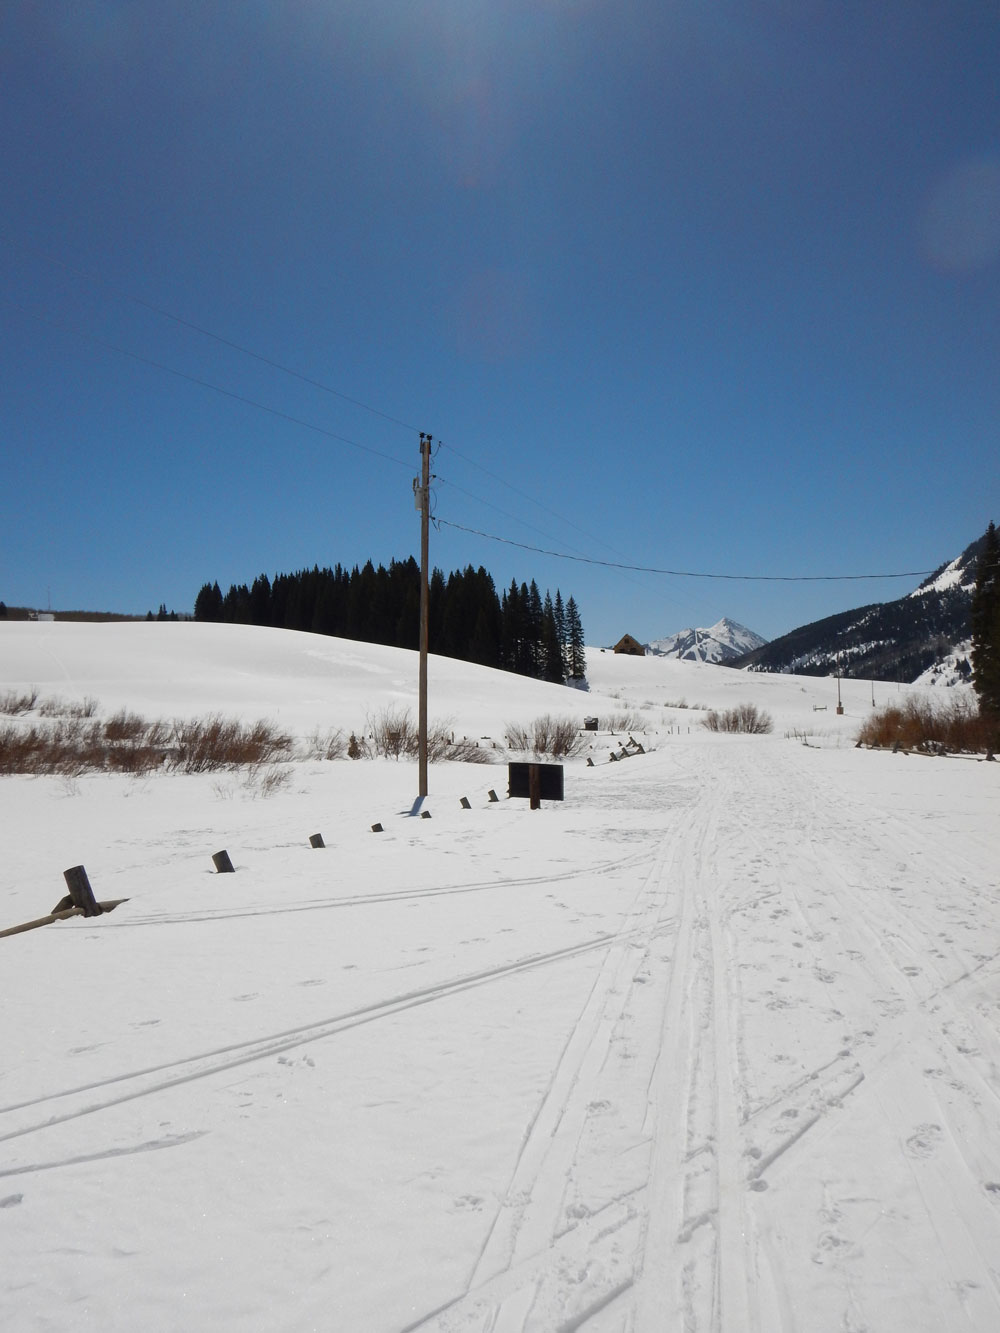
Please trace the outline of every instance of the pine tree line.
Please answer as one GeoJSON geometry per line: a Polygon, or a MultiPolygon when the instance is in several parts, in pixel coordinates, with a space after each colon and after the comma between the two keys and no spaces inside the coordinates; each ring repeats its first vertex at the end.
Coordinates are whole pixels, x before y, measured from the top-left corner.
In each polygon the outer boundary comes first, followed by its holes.
{"type": "MultiPolygon", "coordinates": [[[[203,585],[195,600],[194,619],[202,621],[240,623],[300,630],[413,649],[419,646],[420,571],[415,559],[376,566],[370,561],[349,571],[340,566],[256,578],[252,585],[232,585],[224,595],[217,582],[203,585]]],[[[429,645],[432,652],[558,683],[582,679],[586,671],[583,627],[574,597],[563,600],[560,590],[542,596],[535,581],[518,585],[515,579],[500,597],[487,570],[470,566],[447,575],[435,568],[429,586],[429,645]]]]}

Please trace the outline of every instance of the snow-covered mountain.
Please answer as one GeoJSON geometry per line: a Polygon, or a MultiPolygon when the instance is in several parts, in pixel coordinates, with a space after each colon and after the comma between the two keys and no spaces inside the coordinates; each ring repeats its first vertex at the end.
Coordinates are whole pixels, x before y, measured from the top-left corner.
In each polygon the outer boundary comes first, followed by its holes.
{"type": "Polygon", "coordinates": [[[647,650],[650,654],[683,660],[722,663],[735,659],[764,646],[767,640],[744,626],[724,617],[709,628],[689,628],[647,644],[647,650]]]}
{"type": "Polygon", "coordinates": [[[840,671],[843,675],[878,680],[951,684],[968,679],[970,616],[978,559],[985,543],[985,535],[972,543],[957,557],[941,566],[913,591],[894,601],[855,608],[801,627],[748,654],[734,665],[756,671],[825,675],[840,671]]]}

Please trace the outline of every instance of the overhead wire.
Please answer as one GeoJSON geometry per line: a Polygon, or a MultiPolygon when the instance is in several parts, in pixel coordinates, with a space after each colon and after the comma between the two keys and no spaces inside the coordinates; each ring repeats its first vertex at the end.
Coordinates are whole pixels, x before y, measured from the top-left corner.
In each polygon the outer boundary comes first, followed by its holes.
{"type": "Polygon", "coordinates": [[[700,572],[620,563],[544,549],[469,527],[444,518],[435,517],[435,525],[448,527],[500,543],[542,555],[601,567],[675,577],[739,581],[781,582],[854,581],[926,576],[936,572],[932,570],[921,570],[886,573],[875,573],[832,575],[760,575],[700,572]]]}
{"type": "MultiPolygon", "coordinates": [[[[265,365],[405,429],[417,432],[417,427],[366,402],[292,368],[266,355],[206,328],[147,299],[136,295],[98,273],[82,269],[37,248],[19,241],[0,230],[0,240],[7,244],[87,282],[104,287],[123,299],[251,358],[265,365]]],[[[520,497],[608,550],[621,554],[616,548],[452,445],[438,442],[436,453],[443,447],[520,497]]],[[[470,492],[462,491],[470,498],[476,499],[516,522],[523,522],[470,492]]],[[[528,529],[556,540],[551,534],[528,523],[523,523],[528,529]]],[[[563,543],[570,550],[578,549],[567,543],[563,543]]]]}
{"type": "Polygon", "coordinates": [[[198,376],[182,371],[151,358],[122,347],[89,331],[80,329],[61,320],[55,320],[28,309],[18,303],[3,299],[0,303],[52,328],[65,332],[130,359],[249,406],[283,420],[348,445],[358,450],[394,463],[411,471],[412,464],[395,456],[319,425],[275,408],[198,376]]]}
{"type": "Polygon", "coordinates": [[[0,232],[0,240],[14,248],[19,249],[86,281],[103,286],[122,298],[173,322],[252,358],[274,369],[405,429],[416,432],[416,427],[362,400],[342,392],[323,382],[304,374],[244,345],[238,343],[128,291],[99,274],[80,269],[31,246],[16,241],[5,233],[0,232]]]}
{"type": "MultiPolygon", "coordinates": [[[[87,281],[102,285],[116,295],[192,331],[400,427],[417,433],[416,426],[303,373],[129,292],[99,274],[88,272],[19,242],[0,232],[1,240],[87,281]]],[[[620,571],[677,577],[738,581],[781,582],[852,581],[927,576],[932,570],[836,575],[757,575],[702,572],[670,569],[599,559],[573,551],[556,551],[492,534],[433,515],[435,526],[450,528],[537,554],[620,571]]],[[[125,348],[88,331],[78,329],[68,323],[43,316],[7,299],[2,303],[48,326],[64,331],[126,357],[372,455],[411,470],[410,463],[341,434],[125,348]]],[[[615,548],[452,445],[437,441],[436,455],[444,447],[497,482],[570,527],[611,550],[615,548]]],[[[447,479],[436,476],[437,481],[546,537],[550,535],[447,479]]]]}

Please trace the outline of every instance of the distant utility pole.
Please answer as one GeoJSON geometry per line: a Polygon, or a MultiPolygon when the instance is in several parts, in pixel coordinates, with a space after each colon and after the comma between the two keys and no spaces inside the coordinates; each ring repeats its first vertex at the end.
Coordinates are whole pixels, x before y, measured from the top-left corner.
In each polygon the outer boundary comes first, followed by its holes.
{"type": "Polygon", "coordinates": [[[421,474],[413,483],[416,506],[421,515],[421,563],[418,706],[418,796],[422,798],[428,796],[428,729],[427,706],[427,664],[429,644],[429,504],[430,460],[432,435],[420,432],[421,474]]]}

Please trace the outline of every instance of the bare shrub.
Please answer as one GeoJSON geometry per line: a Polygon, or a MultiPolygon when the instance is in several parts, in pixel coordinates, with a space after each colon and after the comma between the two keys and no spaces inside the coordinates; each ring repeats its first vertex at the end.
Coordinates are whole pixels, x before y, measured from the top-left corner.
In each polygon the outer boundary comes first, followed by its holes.
{"type": "Polygon", "coordinates": [[[600,719],[600,726],[602,730],[615,734],[621,732],[628,732],[640,730],[644,727],[644,720],[641,714],[633,709],[618,713],[609,714],[600,719]]]}
{"type": "Polygon", "coordinates": [[[581,731],[573,718],[556,718],[548,714],[536,719],[527,726],[520,724],[508,724],[505,731],[508,747],[515,751],[530,752],[537,756],[550,755],[555,758],[570,757],[584,749],[588,743],[587,734],[581,731]]]}
{"type": "Polygon", "coordinates": [[[68,701],[56,696],[44,700],[39,704],[38,709],[40,716],[48,718],[91,718],[95,716],[99,708],[98,701],[88,696],[81,701],[68,701]]]}
{"type": "Polygon", "coordinates": [[[32,686],[28,691],[20,692],[9,690],[0,695],[0,714],[11,716],[19,716],[31,711],[35,708],[38,698],[38,690],[32,686]]]}
{"type": "Polygon", "coordinates": [[[454,738],[447,724],[437,724],[428,729],[428,762],[437,762],[448,760],[471,763],[490,764],[495,760],[492,747],[484,750],[475,739],[467,737],[454,738]]]}
{"type": "Polygon", "coordinates": [[[38,743],[37,729],[26,730],[9,723],[0,727],[0,774],[27,773],[37,771],[38,743]]]}
{"type": "Polygon", "coordinates": [[[317,727],[305,742],[305,758],[331,761],[343,758],[347,752],[348,743],[341,728],[329,728],[323,732],[317,727]]]}
{"type": "Polygon", "coordinates": [[[105,739],[112,743],[125,743],[134,744],[145,734],[148,725],[142,717],[125,709],[121,709],[107,720],[104,725],[104,731],[105,739]]]}
{"type": "Polygon", "coordinates": [[[388,757],[398,760],[403,756],[411,757],[417,755],[419,747],[418,731],[408,710],[389,705],[374,717],[369,716],[366,723],[366,729],[375,757],[388,757]]]}
{"type": "Polygon", "coordinates": [[[254,766],[249,769],[243,781],[243,788],[253,796],[268,800],[291,783],[292,774],[290,769],[273,764],[262,766],[254,766]]]}
{"type": "Polygon", "coordinates": [[[926,752],[945,751],[972,753],[995,750],[999,740],[997,721],[981,714],[973,701],[964,696],[952,696],[941,702],[922,697],[910,697],[900,704],[889,705],[866,720],[858,732],[858,744],[876,748],[896,748],[921,750],[926,752]]]}
{"type": "Polygon", "coordinates": [[[773,729],[773,720],[769,714],[759,709],[754,703],[744,702],[722,712],[713,709],[708,711],[701,723],[705,728],[714,732],[757,734],[769,734],[773,729]]]}
{"type": "Polygon", "coordinates": [[[161,721],[150,722],[123,709],[104,724],[78,716],[48,718],[45,724],[29,726],[10,724],[0,729],[0,774],[55,774],[74,778],[89,770],[145,774],[163,766],[191,772],[272,764],[290,756],[291,740],[267,721],[246,725],[217,717],[169,725],[161,721]]]}
{"type": "Polygon", "coordinates": [[[205,719],[175,723],[174,732],[176,751],[172,758],[172,766],[188,773],[209,771],[275,762],[289,757],[292,745],[291,737],[277,730],[272,722],[260,721],[247,725],[215,714],[205,719]]]}

